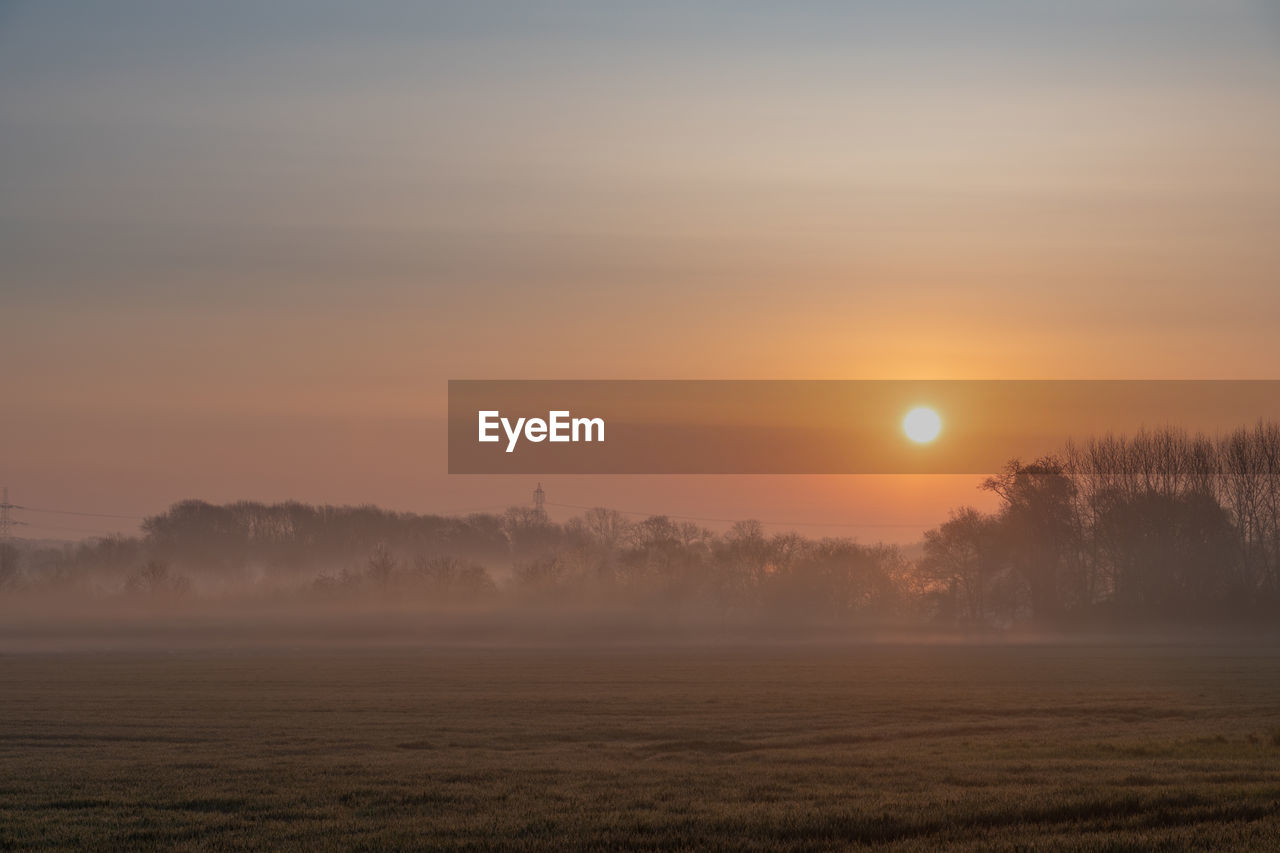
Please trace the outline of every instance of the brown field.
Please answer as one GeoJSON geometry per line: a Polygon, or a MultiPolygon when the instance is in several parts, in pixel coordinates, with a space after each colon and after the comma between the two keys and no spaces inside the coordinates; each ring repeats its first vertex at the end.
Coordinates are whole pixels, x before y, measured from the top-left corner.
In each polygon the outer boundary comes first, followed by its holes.
{"type": "Polygon", "coordinates": [[[1011,850],[1280,849],[1280,648],[1239,645],[782,645],[736,646],[567,648],[457,647],[12,653],[0,657],[0,849],[632,849],[817,850],[850,848],[1011,850]]]}

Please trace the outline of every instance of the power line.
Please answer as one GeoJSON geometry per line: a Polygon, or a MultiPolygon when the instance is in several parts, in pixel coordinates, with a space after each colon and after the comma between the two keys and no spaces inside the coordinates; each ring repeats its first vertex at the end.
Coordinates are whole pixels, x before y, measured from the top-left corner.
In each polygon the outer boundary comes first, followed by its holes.
{"type": "Polygon", "coordinates": [[[110,533],[105,533],[101,530],[95,530],[84,528],[62,526],[33,523],[24,523],[29,527],[36,530],[49,530],[84,533],[94,534],[100,536],[112,535],[110,533]]]}
{"type": "Polygon", "coordinates": [[[15,562],[12,544],[13,537],[11,531],[12,527],[16,525],[24,525],[25,522],[12,520],[10,511],[16,507],[9,501],[8,489],[6,485],[0,491],[0,581],[6,580],[15,572],[15,562]]]}
{"type": "MultiPolygon", "coordinates": [[[[877,529],[890,528],[915,529],[932,527],[936,522],[906,523],[868,522],[861,523],[774,521],[761,520],[762,524],[778,526],[830,527],[853,528],[873,528],[877,529]]],[[[699,517],[695,516],[625,510],[615,510],[626,515],[634,515],[650,517],[662,515],[671,518],[685,520],[719,523],[734,523],[743,519],[699,517]]],[[[547,501],[547,505],[573,509],[590,510],[598,507],[558,503],[547,501]]]]}
{"type": "Polygon", "coordinates": [[[502,511],[509,508],[511,504],[503,504],[501,505],[493,505],[468,509],[431,511],[423,513],[425,515],[448,516],[455,515],[463,515],[487,512],[502,511]]]}
{"type": "Polygon", "coordinates": [[[29,512],[44,513],[90,517],[108,518],[139,521],[144,519],[144,516],[66,510],[34,507],[22,505],[10,505],[14,509],[18,509],[29,512]]]}

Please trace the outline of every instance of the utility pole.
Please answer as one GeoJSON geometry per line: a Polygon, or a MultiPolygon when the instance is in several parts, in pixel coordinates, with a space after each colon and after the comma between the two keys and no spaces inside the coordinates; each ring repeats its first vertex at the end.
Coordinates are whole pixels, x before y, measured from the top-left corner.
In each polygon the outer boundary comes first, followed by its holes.
{"type": "Polygon", "coordinates": [[[0,489],[0,584],[4,583],[16,570],[16,563],[11,541],[11,530],[13,523],[9,511],[18,507],[9,502],[8,490],[7,486],[0,489]]]}
{"type": "Polygon", "coordinates": [[[541,517],[545,518],[546,514],[545,505],[545,493],[539,482],[533,493],[533,504],[535,512],[541,517]]]}

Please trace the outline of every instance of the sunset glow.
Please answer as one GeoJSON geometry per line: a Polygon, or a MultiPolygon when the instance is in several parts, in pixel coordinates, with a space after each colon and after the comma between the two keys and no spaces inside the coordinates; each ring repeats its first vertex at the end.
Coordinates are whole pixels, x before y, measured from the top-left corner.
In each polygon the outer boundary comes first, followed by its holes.
{"type": "MultiPolygon", "coordinates": [[[[286,2],[193,15],[169,6],[72,12],[58,4],[17,4],[0,14],[1,273],[0,350],[9,365],[0,475],[28,503],[145,516],[184,496],[372,502],[407,510],[442,511],[523,500],[525,481],[448,477],[444,458],[446,382],[451,378],[703,379],[1270,378],[1277,360],[1280,259],[1272,247],[1280,210],[1279,18],[1265,3],[1047,4],[750,4],[752,11],[663,1],[591,10],[554,2],[538,13],[492,4],[370,4],[362,15],[286,2]]],[[[552,479],[546,485],[569,504],[628,503],[696,516],[789,519],[799,498],[813,519],[839,523],[869,505],[905,524],[921,514],[886,502],[881,485],[745,477],[688,488],[671,480],[552,479]]],[[[984,500],[967,481],[934,481],[936,504],[984,500]]],[[[84,519],[89,534],[116,531],[110,519],[84,519]]],[[[881,433],[901,441],[896,409],[881,433]]]]}

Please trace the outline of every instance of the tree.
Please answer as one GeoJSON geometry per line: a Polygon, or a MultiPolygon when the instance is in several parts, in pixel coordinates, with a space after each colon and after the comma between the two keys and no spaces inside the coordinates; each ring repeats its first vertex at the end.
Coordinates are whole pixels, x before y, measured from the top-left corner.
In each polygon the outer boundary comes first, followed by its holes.
{"type": "Polygon", "coordinates": [[[549,555],[561,541],[561,528],[548,520],[545,512],[531,507],[515,506],[507,509],[503,516],[502,526],[509,542],[511,557],[516,561],[536,559],[549,555]]]}
{"type": "Polygon", "coordinates": [[[367,574],[371,581],[385,588],[389,585],[396,572],[398,563],[387,544],[380,542],[374,546],[366,562],[367,574]]]}
{"type": "Polygon", "coordinates": [[[1231,558],[1234,535],[1228,514],[1212,496],[1202,491],[1169,494],[1152,489],[1134,494],[1112,493],[1098,519],[1098,534],[1104,554],[1115,569],[1116,581],[1114,595],[1117,605],[1127,613],[1161,617],[1205,615],[1228,598],[1228,572],[1223,571],[1223,563],[1231,558]]]}
{"type": "Polygon", "coordinates": [[[180,596],[189,591],[190,583],[187,578],[173,573],[168,564],[160,560],[151,559],[127,579],[125,586],[126,592],[155,596],[180,596]]]}
{"type": "Polygon", "coordinates": [[[1012,565],[1027,584],[1032,619],[1039,622],[1054,622],[1061,618],[1068,606],[1064,582],[1079,558],[1079,532],[1073,505],[1075,485],[1067,475],[1064,463],[1057,457],[1047,456],[1023,466],[1017,459],[1010,462],[1001,474],[986,479],[980,488],[997,494],[1004,502],[999,515],[1004,539],[1012,565]]]}
{"type": "Polygon", "coordinates": [[[420,556],[415,559],[413,575],[436,602],[472,601],[490,594],[497,589],[486,569],[477,562],[450,557],[431,557],[420,556]]]}
{"type": "Polygon", "coordinates": [[[600,580],[610,583],[615,579],[619,551],[632,534],[633,525],[618,511],[599,507],[588,510],[583,516],[571,520],[566,527],[567,534],[580,542],[595,565],[595,570],[600,580]]]}
{"type": "Polygon", "coordinates": [[[1003,566],[1000,557],[1001,522],[999,518],[982,513],[972,507],[964,507],[952,513],[950,519],[938,528],[925,532],[924,553],[920,568],[925,577],[944,586],[947,598],[944,614],[948,612],[959,621],[975,625],[987,625],[996,614],[991,612],[991,586],[1001,573],[1003,566]]]}

